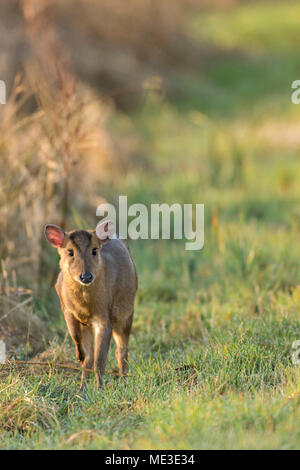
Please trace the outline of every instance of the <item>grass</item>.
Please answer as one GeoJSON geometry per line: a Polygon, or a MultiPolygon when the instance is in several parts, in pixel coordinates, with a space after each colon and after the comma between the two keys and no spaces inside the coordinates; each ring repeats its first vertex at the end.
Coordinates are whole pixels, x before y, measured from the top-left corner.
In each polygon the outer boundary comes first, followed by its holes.
{"type": "MultiPolygon", "coordinates": [[[[251,2],[225,11],[213,9],[194,18],[189,26],[190,34],[220,51],[218,58],[197,71],[184,73],[180,85],[180,96],[163,98],[151,93],[142,107],[129,116],[120,114],[111,120],[110,127],[124,136],[134,130],[140,142],[136,165],[123,180],[102,186],[101,191],[108,200],[115,201],[118,194],[127,194],[130,202],[205,203],[205,244],[202,251],[186,252],[182,241],[138,241],[130,243],[140,280],[130,351],[130,376],[124,381],[107,374],[105,390],[98,392],[92,379],[84,393],[78,394],[79,374],[61,372],[55,368],[1,372],[0,447],[12,449],[114,449],[192,449],[216,448],[237,449],[299,449],[300,368],[291,362],[292,342],[300,338],[300,329],[299,184],[300,171],[297,132],[291,132],[299,122],[299,109],[290,101],[291,83],[298,78],[299,64],[295,35],[299,28],[297,2],[251,2]]],[[[60,333],[64,328],[55,297],[53,293],[46,304],[36,299],[36,310],[46,310],[52,328],[60,333]]],[[[63,343],[59,334],[50,356],[65,357],[73,353],[69,340],[63,343]]],[[[111,351],[107,372],[116,367],[111,351]]]]}

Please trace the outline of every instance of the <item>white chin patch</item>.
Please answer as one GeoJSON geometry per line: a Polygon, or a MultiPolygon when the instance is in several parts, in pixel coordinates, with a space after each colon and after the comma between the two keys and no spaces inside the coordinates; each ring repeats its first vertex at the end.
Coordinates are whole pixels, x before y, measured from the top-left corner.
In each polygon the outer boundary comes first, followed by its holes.
{"type": "Polygon", "coordinates": [[[93,285],[94,279],[89,283],[85,283],[79,280],[80,279],[75,279],[78,283],[85,287],[87,287],[91,285],[92,283],[93,285]]]}

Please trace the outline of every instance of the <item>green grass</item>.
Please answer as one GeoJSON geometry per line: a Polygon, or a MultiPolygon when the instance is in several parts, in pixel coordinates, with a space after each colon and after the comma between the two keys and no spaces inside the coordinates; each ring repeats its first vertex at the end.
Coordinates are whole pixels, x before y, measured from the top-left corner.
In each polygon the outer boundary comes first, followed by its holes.
{"type": "MultiPolygon", "coordinates": [[[[300,339],[300,268],[299,245],[300,213],[300,185],[299,140],[290,127],[300,122],[300,108],[290,103],[291,82],[299,77],[300,69],[296,39],[299,29],[299,5],[295,2],[252,2],[243,6],[236,6],[225,12],[213,9],[192,20],[189,29],[191,35],[219,52],[218,58],[196,71],[184,73],[178,89],[181,94],[163,98],[150,94],[143,106],[129,117],[119,116],[110,124],[120,134],[136,132],[140,142],[136,165],[123,180],[103,187],[101,191],[108,200],[115,201],[118,194],[127,194],[130,202],[205,203],[205,245],[202,251],[186,252],[182,241],[139,241],[129,243],[139,274],[139,288],[130,351],[130,376],[124,381],[107,374],[105,390],[98,392],[92,379],[85,393],[78,394],[79,375],[57,371],[15,372],[1,381],[0,448],[156,449],[227,448],[299,449],[300,368],[291,363],[291,347],[294,340],[300,339]]],[[[51,327],[60,331],[64,328],[55,299],[48,304],[36,307],[46,312],[54,311],[51,327]]],[[[111,351],[107,372],[116,367],[111,351]]]]}

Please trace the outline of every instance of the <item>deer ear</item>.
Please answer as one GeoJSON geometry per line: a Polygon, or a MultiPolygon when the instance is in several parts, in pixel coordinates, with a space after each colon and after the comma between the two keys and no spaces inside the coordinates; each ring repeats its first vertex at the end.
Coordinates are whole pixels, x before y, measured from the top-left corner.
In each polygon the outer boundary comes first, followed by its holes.
{"type": "Polygon", "coordinates": [[[96,228],[96,235],[100,243],[103,244],[107,242],[114,236],[115,232],[115,228],[113,222],[109,220],[105,220],[104,222],[99,222],[96,228]]]}
{"type": "Polygon", "coordinates": [[[45,236],[48,242],[53,246],[57,248],[58,248],[62,247],[65,235],[64,231],[58,226],[51,224],[49,224],[45,226],[45,236]]]}

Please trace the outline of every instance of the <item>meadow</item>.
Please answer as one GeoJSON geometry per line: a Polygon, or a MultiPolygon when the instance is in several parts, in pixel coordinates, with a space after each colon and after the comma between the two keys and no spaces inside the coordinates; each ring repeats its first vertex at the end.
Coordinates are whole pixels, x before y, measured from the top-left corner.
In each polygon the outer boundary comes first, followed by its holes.
{"type": "MultiPolygon", "coordinates": [[[[54,363],[69,362],[76,365],[74,349],[68,336],[53,287],[49,288],[58,260],[55,250],[43,243],[42,262],[37,267],[43,282],[36,275],[34,287],[28,269],[13,264],[20,285],[32,290],[32,312],[47,325],[51,337],[37,357],[26,345],[18,350],[17,358],[49,361],[50,367],[0,367],[0,449],[300,449],[300,365],[292,364],[292,343],[300,338],[300,259],[299,254],[300,202],[300,107],[291,103],[291,83],[300,76],[298,41],[300,21],[300,5],[296,1],[238,3],[227,9],[210,8],[193,15],[185,24],[186,35],[195,43],[204,44],[208,54],[195,66],[189,66],[179,75],[169,76],[170,92],[160,93],[151,88],[139,105],[128,111],[119,110],[105,114],[105,128],[120,139],[133,155],[122,174],[91,182],[98,195],[110,202],[116,202],[120,193],[128,196],[128,203],[205,203],[205,244],[201,251],[185,251],[183,240],[146,240],[128,241],[137,267],[139,286],[130,345],[129,376],[125,379],[113,375],[116,365],[112,347],[109,355],[104,390],[98,391],[92,378],[84,392],[79,392],[80,372],[56,368],[54,363]]],[[[97,200],[91,198],[90,204],[94,211],[87,216],[80,195],[68,208],[68,227],[84,228],[96,223],[97,200]]],[[[36,221],[25,229],[28,238],[40,239],[43,227],[36,221]]],[[[49,224],[53,212],[50,204],[46,214],[49,224]]],[[[2,261],[3,279],[8,262],[2,261]]],[[[82,181],[85,192],[90,182],[82,181]]],[[[54,208],[59,199],[54,195],[54,208]]]]}

